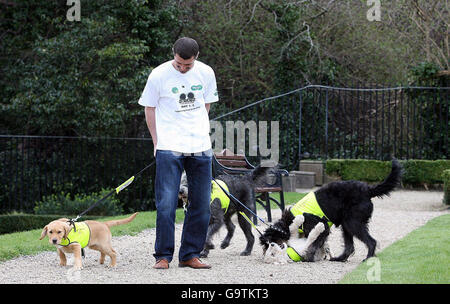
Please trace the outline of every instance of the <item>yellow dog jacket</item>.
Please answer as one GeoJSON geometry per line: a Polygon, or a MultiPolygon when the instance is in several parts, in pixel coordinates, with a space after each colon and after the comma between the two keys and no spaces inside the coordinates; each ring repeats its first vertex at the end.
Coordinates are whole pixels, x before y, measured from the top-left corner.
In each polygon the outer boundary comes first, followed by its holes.
{"type": "Polygon", "coordinates": [[[222,209],[225,209],[225,213],[226,213],[230,203],[230,199],[225,193],[219,186],[218,183],[224,189],[228,192],[229,192],[229,190],[226,184],[221,180],[216,180],[212,180],[211,201],[211,202],[216,198],[220,199],[222,209]]]}
{"type": "MultiPolygon", "coordinates": [[[[320,218],[326,217],[327,221],[330,228],[333,224],[326,216],[320,207],[318,203],[314,192],[310,192],[298,202],[290,209],[291,213],[295,216],[305,213],[309,213],[317,216],[320,218]]],[[[303,229],[299,229],[299,233],[303,233],[303,229]]]]}
{"type": "Polygon", "coordinates": [[[294,262],[299,262],[303,260],[303,259],[292,247],[288,247],[286,251],[286,252],[291,260],[296,261],[294,262]]]}
{"type": "Polygon", "coordinates": [[[77,243],[81,245],[81,248],[85,248],[88,244],[90,239],[90,229],[88,225],[86,223],[82,222],[79,223],[75,222],[74,224],[76,229],[72,228],[67,237],[62,239],[60,245],[63,246],[67,246],[73,243],[77,243]]]}

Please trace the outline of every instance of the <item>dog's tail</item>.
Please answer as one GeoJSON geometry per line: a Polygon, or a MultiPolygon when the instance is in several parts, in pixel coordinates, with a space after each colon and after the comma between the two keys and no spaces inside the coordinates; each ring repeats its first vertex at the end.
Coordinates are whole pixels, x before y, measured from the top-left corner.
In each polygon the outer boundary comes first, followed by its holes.
{"type": "Polygon", "coordinates": [[[374,197],[381,197],[385,195],[389,195],[390,192],[394,190],[394,188],[398,186],[400,184],[402,173],[402,168],[398,161],[394,158],[392,161],[392,168],[390,173],[383,182],[377,185],[369,187],[369,194],[371,198],[374,197]]]}
{"type": "Polygon", "coordinates": [[[124,219],[117,220],[113,220],[104,222],[104,224],[105,224],[109,227],[126,224],[129,223],[134,220],[137,214],[138,214],[137,212],[135,213],[129,217],[124,219]]]}

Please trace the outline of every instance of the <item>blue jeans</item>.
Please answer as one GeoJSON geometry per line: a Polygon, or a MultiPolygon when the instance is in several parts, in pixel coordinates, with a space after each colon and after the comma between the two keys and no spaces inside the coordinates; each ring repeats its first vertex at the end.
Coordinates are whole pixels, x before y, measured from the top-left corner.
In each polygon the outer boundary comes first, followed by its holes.
{"type": "Polygon", "coordinates": [[[166,150],[157,150],[156,155],[156,170],[155,193],[157,213],[155,251],[154,257],[158,260],[163,258],[171,262],[173,257],[174,249],[175,217],[178,200],[180,181],[183,169],[186,171],[188,183],[188,190],[189,202],[184,222],[179,253],[179,261],[186,261],[194,257],[198,257],[204,246],[210,217],[210,205],[212,170],[212,150],[200,153],[192,154],[183,154],[166,150]]]}

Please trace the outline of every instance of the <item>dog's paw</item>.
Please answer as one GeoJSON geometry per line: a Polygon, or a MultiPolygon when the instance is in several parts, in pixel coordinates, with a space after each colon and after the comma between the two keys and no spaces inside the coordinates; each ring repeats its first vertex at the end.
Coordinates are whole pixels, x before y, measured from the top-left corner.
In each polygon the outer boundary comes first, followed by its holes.
{"type": "Polygon", "coordinates": [[[209,250],[214,249],[215,249],[215,248],[214,244],[210,243],[205,243],[205,249],[209,250]]]}
{"type": "Polygon", "coordinates": [[[250,256],[251,254],[251,252],[245,251],[244,251],[240,253],[240,256],[250,256]]]}
{"type": "Polygon", "coordinates": [[[204,250],[200,253],[200,258],[207,258],[209,253],[208,251],[204,250]]]}
{"type": "Polygon", "coordinates": [[[347,259],[349,258],[335,257],[330,257],[330,261],[335,262],[347,262],[347,259]]]}
{"type": "Polygon", "coordinates": [[[324,226],[325,224],[320,223],[316,225],[311,232],[310,235],[312,235],[312,237],[317,238],[321,233],[325,231],[325,226],[324,226]]]}
{"type": "Polygon", "coordinates": [[[223,241],[221,244],[220,248],[223,249],[227,248],[230,244],[229,242],[223,241]]]}
{"type": "Polygon", "coordinates": [[[324,232],[326,229],[326,225],[328,224],[322,223],[322,225],[319,225],[317,228],[320,233],[324,232]]]}
{"type": "Polygon", "coordinates": [[[297,226],[299,226],[303,224],[305,219],[303,215],[301,214],[299,215],[298,215],[294,218],[293,223],[294,224],[297,226]]]}

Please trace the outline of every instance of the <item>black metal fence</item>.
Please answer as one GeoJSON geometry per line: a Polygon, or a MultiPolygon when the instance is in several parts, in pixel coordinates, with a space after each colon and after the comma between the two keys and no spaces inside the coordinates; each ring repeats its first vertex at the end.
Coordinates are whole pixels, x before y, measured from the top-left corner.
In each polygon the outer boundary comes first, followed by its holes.
{"type": "MultiPolygon", "coordinates": [[[[393,156],[402,159],[449,159],[449,153],[449,87],[442,88],[430,87],[364,88],[341,88],[311,85],[280,95],[264,99],[215,118],[225,127],[227,121],[279,121],[279,141],[280,153],[279,162],[289,170],[297,169],[300,159],[328,159],[333,158],[348,159],[353,158],[388,160],[393,156]]],[[[232,147],[226,147],[236,152],[237,148],[236,144],[232,147]]],[[[246,155],[253,147],[246,146],[246,155]]],[[[254,161],[261,158],[260,152],[254,161]]],[[[247,133],[247,143],[251,141],[247,133]]]]}
{"type": "MultiPolygon", "coordinates": [[[[394,88],[339,88],[323,86],[308,86],[284,94],[264,99],[212,119],[223,126],[223,146],[236,151],[236,140],[233,146],[227,146],[227,121],[239,126],[236,122],[241,121],[246,128],[253,121],[259,129],[259,122],[267,122],[267,143],[271,143],[271,122],[278,121],[279,131],[279,162],[288,170],[298,169],[300,159],[358,158],[386,160],[393,156],[402,159],[448,159],[449,117],[449,88],[402,87],[394,88]]],[[[35,203],[47,195],[61,192],[73,194],[99,192],[102,188],[113,189],[153,160],[153,144],[149,138],[89,138],[67,137],[13,136],[2,135],[0,139],[0,213],[8,212],[13,210],[31,212],[35,203]]],[[[154,209],[154,192],[153,179],[154,167],[133,182],[132,186],[121,192],[119,197],[126,212],[154,209]]],[[[254,164],[261,160],[260,139],[250,138],[251,134],[247,131],[245,153],[254,164]],[[255,149],[257,154],[252,156],[255,149]]],[[[232,132],[236,136],[237,129],[232,132]]]]}
{"type": "MultiPolygon", "coordinates": [[[[112,189],[118,186],[153,160],[153,143],[150,139],[118,138],[89,138],[67,137],[19,136],[0,136],[0,213],[16,210],[26,212],[32,212],[35,204],[45,196],[56,193],[85,194],[101,191],[103,189],[112,189]]],[[[154,209],[154,190],[153,185],[154,167],[150,169],[136,179],[130,187],[121,192],[118,197],[127,212],[154,209]]]]}

